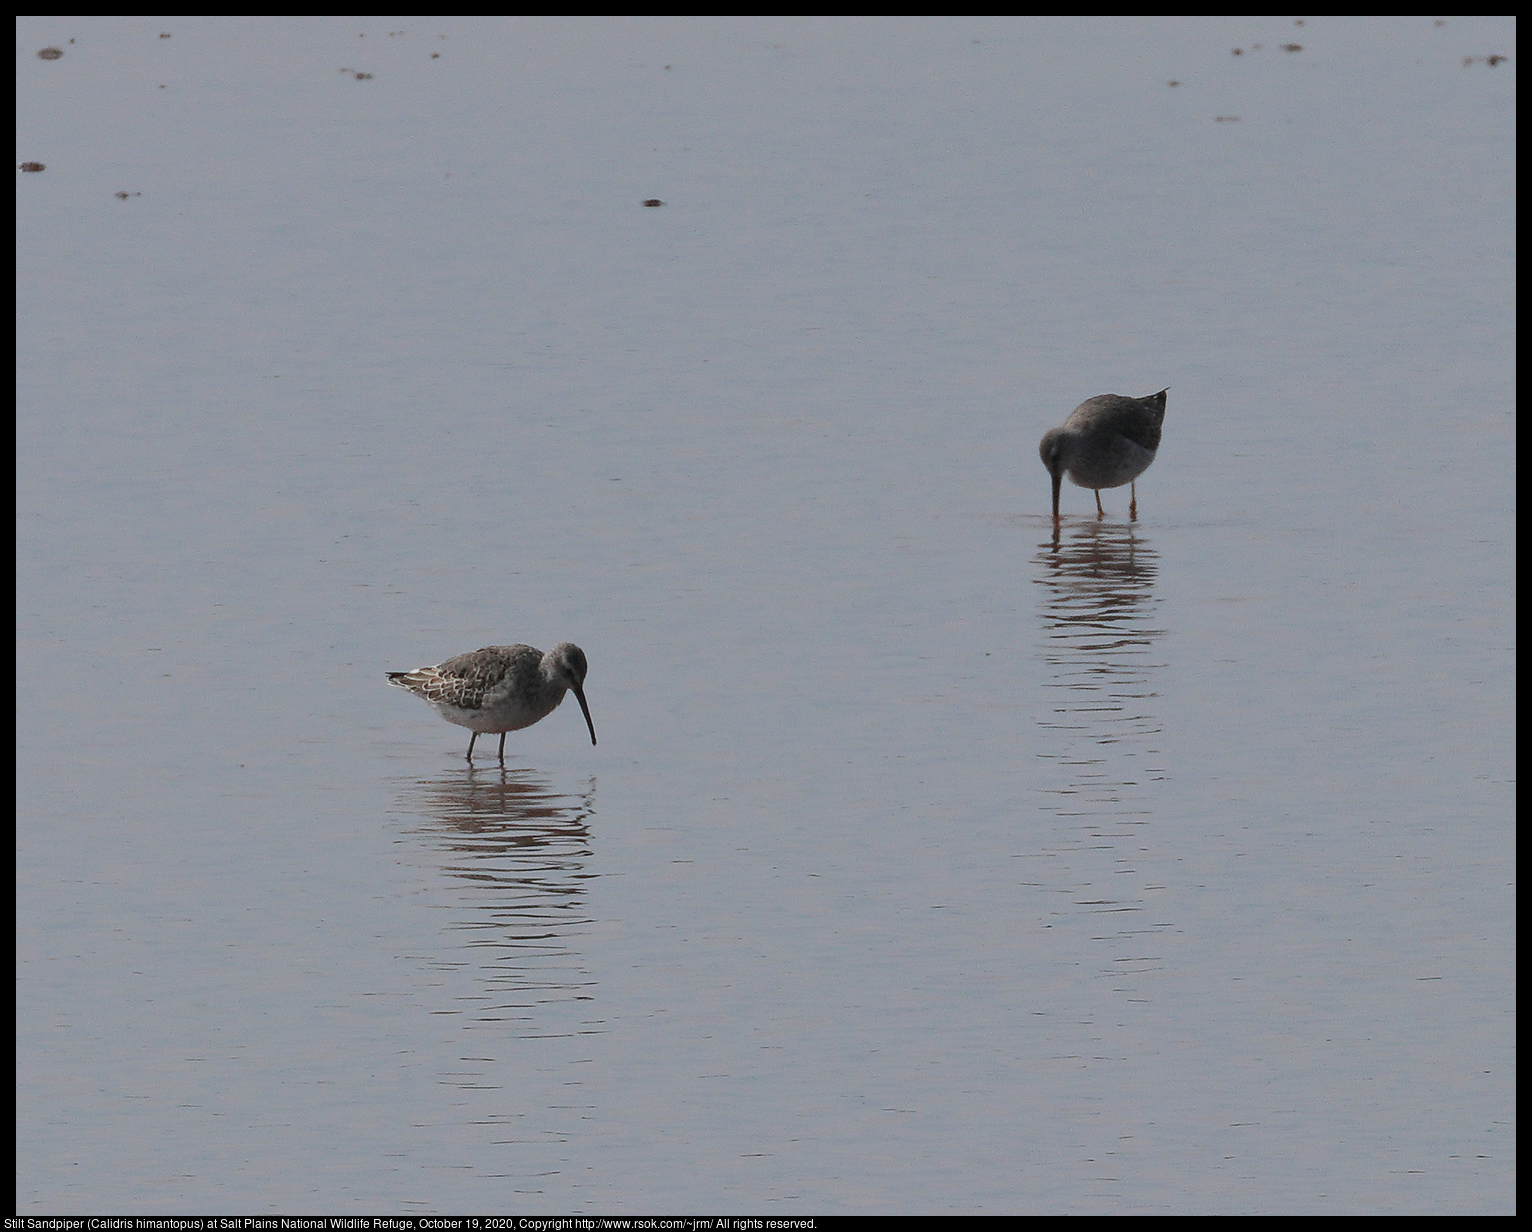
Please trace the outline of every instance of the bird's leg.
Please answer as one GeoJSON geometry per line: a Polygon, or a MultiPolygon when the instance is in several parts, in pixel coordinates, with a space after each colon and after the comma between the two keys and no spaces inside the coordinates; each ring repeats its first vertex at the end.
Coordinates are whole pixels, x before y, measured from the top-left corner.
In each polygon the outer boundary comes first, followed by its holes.
{"type": "Polygon", "coordinates": [[[1137,516],[1136,507],[1136,481],[1130,484],[1131,499],[1130,506],[1130,520],[1136,520],[1137,516]]]}
{"type": "Polygon", "coordinates": [[[1104,518],[1104,510],[1100,502],[1099,489],[1095,490],[1095,496],[1098,509],[1098,518],[1104,518]]]}
{"type": "Polygon", "coordinates": [[[476,740],[478,732],[474,730],[471,735],[470,744],[465,758],[471,763],[473,750],[476,740]]]}
{"type": "Polygon", "coordinates": [[[504,746],[506,734],[507,733],[503,732],[500,734],[499,749],[499,762],[503,767],[504,763],[504,746]]]}

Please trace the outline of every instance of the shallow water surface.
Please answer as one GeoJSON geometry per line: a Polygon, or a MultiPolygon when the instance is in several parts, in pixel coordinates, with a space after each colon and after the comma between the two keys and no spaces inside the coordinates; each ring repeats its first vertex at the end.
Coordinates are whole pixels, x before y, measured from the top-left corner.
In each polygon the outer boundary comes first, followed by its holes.
{"type": "Polygon", "coordinates": [[[351,19],[21,19],[20,155],[47,170],[19,176],[18,1212],[77,1212],[1504,1213],[1514,1209],[1513,25],[1503,18],[1416,19],[430,20],[390,32],[351,19]],[[597,747],[572,700],[508,741],[505,767],[383,675],[489,644],[581,645],[597,747]],[[1066,490],[1056,531],[1037,440],[1087,396],[1170,388],[1163,441],[1136,494],[1066,490]]]}

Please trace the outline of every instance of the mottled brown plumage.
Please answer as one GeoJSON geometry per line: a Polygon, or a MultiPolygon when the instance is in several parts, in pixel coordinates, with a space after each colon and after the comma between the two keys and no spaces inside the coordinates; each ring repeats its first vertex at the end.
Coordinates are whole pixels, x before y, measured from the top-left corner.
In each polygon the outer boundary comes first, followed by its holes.
{"type": "Polygon", "coordinates": [[[531,726],[553,711],[561,702],[567,690],[575,692],[595,745],[597,739],[582,686],[588,670],[584,651],[568,642],[557,644],[545,653],[525,644],[493,646],[456,656],[442,663],[405,672],[387,672],[389,682],[429,702],[442,718],[473,731],[466,758],[471,761],[474,744],[480,732],[500,732],[500,759],[503,763],[505,733],[531,726]]]}

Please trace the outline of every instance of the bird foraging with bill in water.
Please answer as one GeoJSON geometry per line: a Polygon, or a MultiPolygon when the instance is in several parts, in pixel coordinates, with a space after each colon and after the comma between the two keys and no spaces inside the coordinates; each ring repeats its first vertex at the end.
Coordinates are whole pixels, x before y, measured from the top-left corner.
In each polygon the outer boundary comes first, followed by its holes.
{"type": "Polygon", "coordinates": [[[596,737],[583,687],[588,669],[586,656],[578,646],[564,641],[545,653],[525,644],[492,646],[456,656],[436,665],[387,674],[389,683],[426,700],[443,719],[473,731],[466,756],[470,763],[478,733],[500,733],[499,760],[503,765],[505,733],[533,725],[558,707],[568,691],[575,693],[595,745],[596,737]]]}
{"type": "Polygon", "coordinates": [[[1130,518],[1136,519],[1136,480],[1153,462],[1159,447],[1168,389],[1140,399],[1111,394],[1095,396],[1081,403],[1059,427],[1048,430],[1041,439],[1039,454],[1052,479],[1052,500],[1055,525],[1059,520],[1059,497],[1062,478],[1067,474],[1072,483],[1095,491],[1099,518],[1104,516],[1099,490],[1131,484],[1130,518]]]}

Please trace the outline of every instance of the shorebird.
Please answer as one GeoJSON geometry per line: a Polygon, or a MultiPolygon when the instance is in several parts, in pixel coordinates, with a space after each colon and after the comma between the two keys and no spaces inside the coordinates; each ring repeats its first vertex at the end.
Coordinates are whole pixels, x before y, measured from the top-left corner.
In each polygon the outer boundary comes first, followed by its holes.
{"type": "Polygon", "coordinates": [[[390,684],[408,691],[428,702],[443,719],[473,731],[466,758],[470,761],[478,733],[500,732],[499,759],[503,765],[505,733],[535,724],[560,705],[566,692],[572,690],[579,702],[594,744],[597,740],[582,686],[588,671],[586,656],[578,646],[564,641],[543,652],[524,644],[487,647],[454,657],[439,664],[409,671],[387,673],[390,684]]]}
{"type": "Polygon", "coordinates": [[[1095,490],[1098,515],[1104,517],[1099,491],[1131,483],[1130,518],[1136,518],[1136,479],[1152,464],[1159,446],[1168,388],[1155,395],[1137,398],[1109,394],[1092,397],[1079,405],[1061,426],[1044,433],[1039,446],[1040,457],[1052,478],[1053,515],[1056,525],[1059,519],[1059,497],[1061,481],[1065,473],[1075,485],[1095,490]]]}

